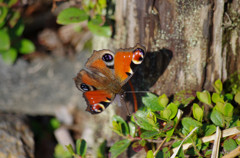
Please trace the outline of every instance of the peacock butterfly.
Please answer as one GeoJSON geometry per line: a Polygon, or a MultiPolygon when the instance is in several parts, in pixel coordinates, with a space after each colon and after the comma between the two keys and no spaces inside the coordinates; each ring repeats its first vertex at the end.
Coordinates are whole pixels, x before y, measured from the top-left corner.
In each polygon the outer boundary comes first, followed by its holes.
{"type": "Polygon", "coordinates": [[[137,65],[141,64],[143,60],[146,53],[145,51],[145,47],[138,44],[135,47],[127,49],[120,49],[116,51],[116,53],[106,49],[98,51],[94,51],[92,55],[86,63],[84,68],[80,70],[80,71],[74,79],[77,88],[83,92],[83,96],[88,104],[86,111],[87,111],[93,114],[96,114],[101,112],[108,107],[110,103],[114,100],[115,96],[124,92],[122,88],[132,76],[136,69],[137,65]]]}

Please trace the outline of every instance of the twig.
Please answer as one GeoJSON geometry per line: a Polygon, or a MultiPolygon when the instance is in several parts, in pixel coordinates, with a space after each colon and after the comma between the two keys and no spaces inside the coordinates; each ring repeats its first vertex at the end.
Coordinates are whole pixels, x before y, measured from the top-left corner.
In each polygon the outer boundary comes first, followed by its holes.
{"type": "Polygon", "coordinates": [[[223,156],[222,158],[232,158],[236,157],[240,155],[240,146],[237,147],[237,148],[233,150],[229,153],[223,156]]]}
{"type": "Polygon", "coordinates": [[[219,149],[221,136],[221,131],[219,127],[217,126],[216,130],[215,139],[212,152],[211,158],[217,158],[219,153],[219,149]]]}
{"type": "MultiPolygon", "coordinates": [[[[227,129],[223,131],[222,132],[222,136],[221,138],[227,137],[233,135],[240,134],[240,129],[237,129],[240,127],[235,127],[227,129]]],[[[216,135],[217,134],[212,134],[214,135],[204,137],[202,138],[201,139],[203,143],[211,141],[215,139],[216,135]]],[[[188,143],[183,145],[183,150],[185,150],[192,146],[192,143],[188,143]]],[[[177,149],[177,147],[173,149],[173,151],[174,153],[177,149]]]]}

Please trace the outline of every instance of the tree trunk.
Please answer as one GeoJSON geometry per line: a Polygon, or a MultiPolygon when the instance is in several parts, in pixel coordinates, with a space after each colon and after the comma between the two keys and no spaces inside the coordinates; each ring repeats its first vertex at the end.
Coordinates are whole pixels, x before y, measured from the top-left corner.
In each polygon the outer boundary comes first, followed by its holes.
{"type": "Polygon", "coordinates": [[[163,93],[171,95],[178,91],[189,89],[199,91],[203,89],[212,90],[212,85],[216,79],[226,80],[230,74],[240,69],[240,37],[240,24],[239,20],[240,14],[240,4],[239,0],[228,1],[220,0],[211,1],[211,0],[129,0],[116,0],[116,36],[115,34],[116,47],[120,47],[124,48],[131,47],[138,43],[146,46],[147,50],[147,56],[137,75],[142,80],[137,82],[143,83],[141,87],[147,88],[159,95],[163,93]]]}

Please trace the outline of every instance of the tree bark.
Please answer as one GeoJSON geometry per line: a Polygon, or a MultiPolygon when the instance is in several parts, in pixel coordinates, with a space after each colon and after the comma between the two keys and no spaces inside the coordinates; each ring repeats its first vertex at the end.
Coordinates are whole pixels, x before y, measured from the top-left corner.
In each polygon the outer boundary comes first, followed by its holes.
{"type": "Polygon", "coordinates": [[[199,91],[203,89],[212,90],[212,85],[216,79],[226,80],[229,75],[240,69],[239,44],[240,40],[239,35],[239,17],[240,13],[239,0],[236,0],[224,2],[224,0],[185,0],[183,1],[177,0],[116,0],[116,32],[115,39],[116,47],[120,47],[125,48],[134,46],[137,42],[146,46],[147,50],[146,61],[138,73],[142,78],[142,83],[148,83],[150,90],[159,95],[163,93],[171,95],[179,91],[189,89],[199,91]],[[224,23],[227,19],[227,15],[235,20],[230,20],[230,26],[224,27],[224,23]],[[228,28],[234,24],[234,28],[230,29],[228,28]],[[155,80],[151,79],[158,74],[155,80]],[[149,71],[152,72],[149,77],[149,71]],[[161,54],[160,56],[156,54],[161,54]]]}

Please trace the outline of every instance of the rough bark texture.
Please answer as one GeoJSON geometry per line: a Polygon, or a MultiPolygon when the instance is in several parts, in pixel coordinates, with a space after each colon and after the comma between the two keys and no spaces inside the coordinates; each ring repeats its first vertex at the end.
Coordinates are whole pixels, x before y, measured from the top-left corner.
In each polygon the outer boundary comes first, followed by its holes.
{"type": "Polygon", "coordinates": [[[145,62],[141,69],[141,73],[148,73],[145,75],[140,75],[144,81],[141,83],[148,83],[150,90],[160,95],[163,93],[170,95],[180,90],[189,89],[198,91],[204,89],[211,90],[213,82],[218,79],[226,80],[229,75],[239,69],[240,64],[239,59],[239,28],[239,22],[236,17],[239,19],[239,0],[224,3],[224,0],[217,0],[213,1],[207,0],[182,0],[166,0],[162,1],[158,0],[117,0],[116,3],[116,47],[127,47],[135,45],[135,43],[140,43],[146,46],[148,51],[146,59],[151,62],[145,62]],[[236,18],[230,22],[235,23],[234,28],[230,30],[223,27],[223,20],[226,15],[236,18]],[[159,62],[165,62],[159,67],[159,62]],[[157,54],[163,54],[156,58],[157,54]],[[158,77],[152,80],[152,76],[158,77]],[[148,77],[149,70],[152,71],[148,77]]]}

